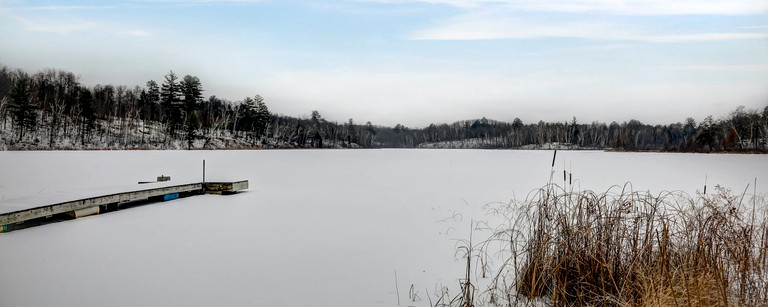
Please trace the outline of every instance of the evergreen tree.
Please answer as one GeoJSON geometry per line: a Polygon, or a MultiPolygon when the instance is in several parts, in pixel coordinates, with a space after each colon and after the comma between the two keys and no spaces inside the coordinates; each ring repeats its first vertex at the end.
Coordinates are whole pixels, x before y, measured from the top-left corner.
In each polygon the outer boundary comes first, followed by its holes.
{"type": "Polygon", "coordinates": [[[311,114],[311,120],[316,123],[318,123],[322,118],[322,117],[319,112],[320,111],[314,110],[313,110],[311,114]]]}
{"type": "Polygon", "coordinates": [[[260,94],[253,97],[255,98],[246,97],[243,101],[237,108],[237,130],[246,132],[253,144],[264,136],[268,127],[270,115],[268,108],[260,94]]]}
{"type": "Polygon", "coordinates": [[[265,103],[263,97],[259,95],[254,96],[255,106],[255,133],[257,137],[263,137],[267,131],[270,115],[268,108],[265,103]]]}
{"type": "Polygon", "coordinates": [[[524,126],[522,121],[521,119],[516,117],[513,121],[512,126],[515,129],[519,129],[523,127],[524,126]]]}
{"type": "Polygon", "coordinates": [[[717,123],[713,120],[712,116],[707,116],[699,125],[699,133],[696,137],[696,142],[699,149],[708,152],[715,149],[716,145],[719,141],[717,131],[719,128],[717,123]]]}
{"type": "Polygon", "coordinates": [[[239,131],[244,131],[248,133],[253,131],[255,119],[256,118],[255,114],[256,104],[254,100],[249,97],[247,97],[236,107],[237,111],[237,125],[235,129],[239,131]]]}
{"type": "Polygon", "coordinates": [[[157,120],[161,117],[157,116],[156,106],[160,98],[160,90],[158,84],[153,80],[151,80],[146,83],[147,89],[144,91],[142,91],[140,102],[140,118],[145,121],[152,120],[157,120]]]}
{"type": "Polygon", "coordinates": [[[161,98],[161,105],[163,109],[163,121],[166,125],[168,136],[175,137],[176,131],[179,127],[182,121],[181,106],[181,88],[178,82],[178,77],[171,71],[165,75],[165,81],[162,86],[160,94],[161,98]]]}
{"type": "Polygon", "coordinates": [[[180,84],[181,89],[184,99],[184,127],[188,148],[191,149],[195,136],[196,131],[199,126],[199,121],[196,112],[199,104],[202,99],[202,85],[198,78],[190,75],[186,75],[180,84]]]}

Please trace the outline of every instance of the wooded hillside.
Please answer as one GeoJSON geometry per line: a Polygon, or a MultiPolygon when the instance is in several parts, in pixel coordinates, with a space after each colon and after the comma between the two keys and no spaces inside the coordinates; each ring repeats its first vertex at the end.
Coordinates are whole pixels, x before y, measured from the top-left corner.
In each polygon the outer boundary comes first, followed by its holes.
{"type": "Polygon", "coordinates": [[[309,119],[270,113],[265,97],[257,95],[233,102],[210,94],[206,99],[203,85],[198,77],[189,75],[181,77],[171,70],[160,83],[150,79],[142,86],[104,85],[84,86],[73,72],[49,69],[31,74],[22,70],[1,66],[0,74],[0,149],[182,149],[297,148],[507,148],[540,149],[555,148],[709,152],[714,151],[754,152],[768,150],[768,105],[762,111],[733,106],[735,111],[717,118],[709,116],[699,121],[689,117],[683,122],[660,125],[648,125],[636,120],[606,123],[599,122],[581,123],[574,117],[570,121],[525,123],[517,117],[510,123],[483,118],[444,124],[432,124],[424,128],[410,128],[399,124],[394,127],[377,126],[370,122],[360,124],[351,119],[341,123],[324,119],[318,110],[312,111],[309,119]]]}

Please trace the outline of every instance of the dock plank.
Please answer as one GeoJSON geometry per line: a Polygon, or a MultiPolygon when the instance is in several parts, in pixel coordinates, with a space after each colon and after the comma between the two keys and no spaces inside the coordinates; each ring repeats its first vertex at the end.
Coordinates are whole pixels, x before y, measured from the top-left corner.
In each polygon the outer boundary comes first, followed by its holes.
{"type": "Polygon", "coordinates": [[[125,187],[114,187],[71,193],[54,193],[46,195],[8,200],[0,202],[0,225],[6,225],[34,219],[83,209],[102,205],[140,200],[175,193],[202,191],[202,183],[173,184],[163,183],[159,184],[125,187]]]}
{"type": "Polygon", "coordinates": [[[193,194],[207,192],[218,194],[231,194],[249,188],[248,179],[239,181],[202,183],[184,183],[180,184],[168,182],[161,182],[146,184],[75,191],[68,191],[0,201],[0,232],[8,231],[6,226],[32,220],[48,217],[63,213],[71,213],[74,217],[94,214],[86,209],[107,205],[106,207],[121,203],[160,198],[168,200],[178,198],[180,194],[193,194]]]}

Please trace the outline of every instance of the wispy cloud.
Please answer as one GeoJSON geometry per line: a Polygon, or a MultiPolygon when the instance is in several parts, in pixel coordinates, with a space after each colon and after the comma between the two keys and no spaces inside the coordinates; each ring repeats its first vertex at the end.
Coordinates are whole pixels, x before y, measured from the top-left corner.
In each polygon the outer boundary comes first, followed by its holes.
{"type": "Polygon", "coordinates": [[[768,30],[768,25],[755,25],[753,26],[746,26],[740,27],[741,29],[752,30],[768,30]]]}
{"type": "Polygon", "coordinates": [[[229,4],[258,4],[263,3],[267,0],[141,0],[137,2],[143,3],[156,4],[165,4],[188,5],[209,5],[220,4],[224,5],[229,4]]]}
{"type": "Polygon", "coordinates": [[[114,6],[100,5],[41,5],[39,6],[0,6],[0,10],[25,11],[61,11],[84,10],[90,10],[109,9],[114,8],[114,6]]]}
{"type": "Polygon", "coordinates": [[[640,28],[612,23],[579,21],[547,23],[535,20],[499,17],[495,14],[490,15],[482,14],[469,14],[449,20],[429,28],[416,31],[408,36],[408,40],[487,40],[510,39],[563,38],[576,38],[596,40],[629,41],[652,43],[669,43],[702,42],[768,38],[768,33],[742,32],[687,33],[673,34],[665,34],[649,33],[640,28]]]}
{"type": "Polygon", "coordinates": [[[137,37],[148,37],[152,36],[152,33],[145,30],[139,29],[132,29],[134,30],[121,31],[117,33],[128,36],[137,37]]]}
{"type": "Polygon", "coordinates": [[[379,3],[419,3],[445,5],[468,9],[486,7],[502,8],[513,11],[528,11],[574,13],[602,13],[644,15],[696,15],[700,14],[713,15],[744,15],[763,14],[768,12],[768,2],[761,0],[677,0],[673,1],[665,0],[368,0],[379,3]]]}
{"type": "Polygon", "coordinates": [[[740,33],[737,32],[733,33],[698,33],[692,34],[670,35],[653,35],[633,37],[629,37],[628,39],[648,42],[661,43],[690,42],[726,41],[727,40],[758,39],[763,39],[768,38],[768,33],[740,33]]]}
{"type": "Polygon", "coordinates": [[[667,68],[675,69],[692,71],[715,72],[768,72],[768,65],[688,65],[684,66],[671,66],[667,68]]]}
{"type": "Polygon", "coordinates": [[[12,17],[20,22],[26,31],[39,32],[44,32],[62,34],[68,34],[74,32],[84,31],[96,28],[97,24],[93,22],[75,19],[64,21],[39,21],[17,16],[12,17]]]}
{"type": "Polygon", "coordinates": [[[102,33],[112,35],[135,37],[147,37],[152,36],[152,32],[132,25],[119,24],[106,19],[87,17],[79,13],[82,11],[116,8],[112,6],[53,5],[14,7],[3,7],[0,4],[0,16],[15,22],[19,30],[23,31],[48,33],[64,35],[80,32],[102,33]]]}
{"type": "Polygon", "coordinates": [[[580,50],[589,51],[605,51],[610,50],[625,49],[635,47],[635,45],[631,44],[609,44],[605,45],[599,45],[583,47],[579,48],[580,50]]]}
{"type": "Polygon", "coordinates": [[[0,1],[0,10],[21,12],[30,11],[76,11],[95,10],[110,9],[141,6],[162,5],[180,5],[184,6],[195,5],[230,5],[259,4],[263,3],[267,0],[132,0],[130,1],[123,1],[112,3],[108,5],[51,5],[47,3],[39,5],[21,5],[17,6],[9,5],[5,5],[0,1]]]}
{"type": "Polygon", "coordinates": [[[496,14],[476,13],[478,14],[470,14],[450,19],[432,27],[414,32],[407,38],[413,40],[480,40],[503,39],[525,39],[553,37],[585,38],[614,37],[628,36],[628,32],[606,24],[587,22],[563,22],[556,24],[549,24],[527,19],[500,17],[496,14]]]}

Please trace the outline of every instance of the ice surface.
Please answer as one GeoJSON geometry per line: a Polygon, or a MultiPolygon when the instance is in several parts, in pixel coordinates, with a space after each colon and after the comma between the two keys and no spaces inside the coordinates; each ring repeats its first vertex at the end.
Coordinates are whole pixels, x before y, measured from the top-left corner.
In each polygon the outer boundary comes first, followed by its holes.
{"type": "MultiPolygon", "coordinates": [[[[450,286],[454,295],[465,263],[455,255],[456,240],[469,238],[470,220],[494,222],[481,208],[485,204],[525,198],[526,193],[545,184],[550,176],[552,151],[410,150],[297,150],[289,151],[214,151],[0,152],[0,200],[109,186],[130,185],[162,175],[170,175],[173,183],[200,181],[202,159],[206,159],[208,181],[250,180],[250,190],[231,196],[204,195],[144,206],[122,211],[0,234],[0,306],[396,306],[395,270],[401,306],[428,306],[428,295],[435,302],[435,287],[450,286]],[[420,299],[413,303],[407,296],[412,284],[420,299]]],[[[758,193],[768,193],[768,156],[581,152],[558,152],[555,182],[565,168],[573,173],[576,186],[598,190],[631,181],[636,190],[682,190],[692,194],[704,188],[705,176],[710,187],[719,184],[741,191],[758,176],[758,193]]]]}

